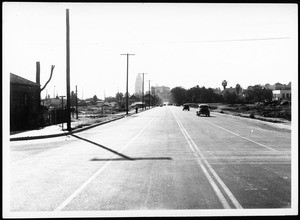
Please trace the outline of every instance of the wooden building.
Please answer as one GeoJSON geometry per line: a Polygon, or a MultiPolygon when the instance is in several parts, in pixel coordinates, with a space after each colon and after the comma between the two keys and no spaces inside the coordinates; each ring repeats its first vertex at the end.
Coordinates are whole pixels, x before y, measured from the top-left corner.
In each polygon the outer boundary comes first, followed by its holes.
{"type": "Polygon", "coordinates": [[[14,131],[31,129],[35,129],[39,127],[39,119],[40,97],[40,85],[36,83],[16,75],[10,72],[10,131],[14,131]]]}

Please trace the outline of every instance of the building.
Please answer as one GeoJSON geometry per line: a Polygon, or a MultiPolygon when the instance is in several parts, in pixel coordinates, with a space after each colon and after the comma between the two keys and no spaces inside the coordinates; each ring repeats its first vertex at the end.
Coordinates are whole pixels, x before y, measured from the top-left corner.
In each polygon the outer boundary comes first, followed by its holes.
{"type": "Polygon", "coordinates": [[[35,129],[39,127],[39,118],[40,96],[40,85],[12,73],[10,73],[10,131],[24,130],[29,129],[35,129]]]}
{"type": "Polygon", "coordinates": [[[135,83],[135,94],[141,94],[142,92],[142,88],[143,78],[142,80],[141,74],[137,74],[136,80],[135,83]]]}
{"type": "Polygon", "coordinates": [[[291,100],[291,82],[290,82],[286,85],[287,84],[275,83],[274,88],[274,90],[272,90],[273,96],[273,100],[279,100],[277,101],[284,100],[291,100]]]}
{"type": "Polygon", "coordinates": [[[291,81],[288,85],[279,83],[275,83],[274,88],[275,86],[274,90],[287,90],[291,89],[291,81]]]}
{"type": "Polygon", "coordinates": [[[164,86],[156,86],[158,85],[151,87],[151,94],[156,95],[154,96],[159,97],[161,103],[162,102],[170,102],[171,96],[170,87],[164,86]]]}
{"type": "Polygon", "coordinates": [[[273,95],[273,100],[279,100],[277,101],[284,100],[291,100],[291,91],[290,89],[288,90],[274,90],[272,91],[273,95]]]}
{"type": "Polygon", "coordinates": [[[272,90],[290,90],[291,88],[291,82],[290,82],[286,85],[287,84],[282,84],[278,82],[278,83],[273,84],[275,85],[271,85],[268,83],[263,86],[264,88],[272,90]]]}
{"type": "Polygon", "coordinates": [[[159,93],[170,92],[170,87],[164,86],[159,86],[155,85],[157,86],[153,87],[155,89],[155,93],[159,93]]]}

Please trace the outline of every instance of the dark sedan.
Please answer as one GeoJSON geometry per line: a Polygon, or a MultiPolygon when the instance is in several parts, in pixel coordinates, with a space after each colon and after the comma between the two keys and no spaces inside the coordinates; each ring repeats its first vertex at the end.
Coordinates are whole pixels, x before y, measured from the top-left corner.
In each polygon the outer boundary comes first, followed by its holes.
{"type": "Polygon", "coordinates": [[[183,111],[186,110],[188,110],[189,112],[190,108],[188,104],[184,104],[183,107],[183,111]]]}
{"type": "Polygon", "coordinates": [[[203,115],[210,116],[210,112],[209,107],[207,104],[200,104],[196,112],[197,116],[203,115]]]}

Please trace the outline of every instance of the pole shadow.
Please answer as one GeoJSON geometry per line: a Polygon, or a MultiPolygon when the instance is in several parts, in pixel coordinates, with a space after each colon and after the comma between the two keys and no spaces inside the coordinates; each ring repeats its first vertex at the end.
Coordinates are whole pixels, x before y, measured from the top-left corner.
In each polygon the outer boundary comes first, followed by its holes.
{"type": "Polygon", "coordinates": [[[79,139],[95,145],[107,150],[119,156],[124,159],[128,160],[132,160],[134,159],[130,157],[120,153],[109,148],[97,143],[84,138],[78,136],[73,134],[70,135],[79,139]]]}
{"type": "Polygon", "coordinates": [[[89,161],[129,161],[146,160],[172,160],[172,158],[170,157],[134,157],[129,160],[125,158],[94,158],[89,161]]]}
{"type": "Polygon", "coordinates": [[[126,161],[143,160],[172,160],[172,158],[168,157],[139,157],[133,158],[113,150],[109,148],[97,143],[84,138],[78,136],[73,134],[70,135],[72,136],[79,139],[95,145],[102,148],[107,150],[121,157],[119,158],[94,158],[89,161],[126,161]]]}

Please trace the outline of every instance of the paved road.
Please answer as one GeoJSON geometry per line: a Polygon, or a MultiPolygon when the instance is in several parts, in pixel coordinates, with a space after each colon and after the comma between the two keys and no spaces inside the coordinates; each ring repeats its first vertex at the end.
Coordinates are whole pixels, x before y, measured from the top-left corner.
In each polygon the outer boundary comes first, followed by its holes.
{"type": "Polygon", "coordinates": [[[67,137],[17,142],[10,142],[11,155],[10,170],[10,211],[88,211],[111,210],[188,210],[286,208],[291,208],[291,131],[271,129],[245,119],[231,117],[212,113],[210,117],[197,117],[194,108],[187,112],[174,105],[156,108],[67,137]]]}

